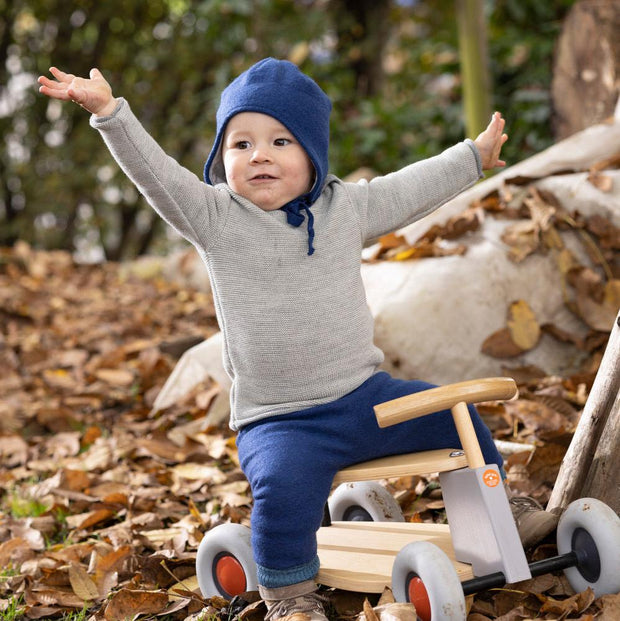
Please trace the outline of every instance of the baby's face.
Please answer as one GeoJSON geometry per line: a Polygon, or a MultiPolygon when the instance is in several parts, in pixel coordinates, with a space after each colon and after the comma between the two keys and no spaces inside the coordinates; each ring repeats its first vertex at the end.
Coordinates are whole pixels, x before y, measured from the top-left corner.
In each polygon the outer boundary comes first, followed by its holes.
{"type": "Polygon", "coordinates": [[[233,116],[227,125],[222,144],[222,153],[227,183],[237,193],[251,201],[263,210],[269,211],[278,209],[297,197],[310,191],[315,169],[305,151],[286,127],[272,117],[261,113],[245,112],[233,116]]]}

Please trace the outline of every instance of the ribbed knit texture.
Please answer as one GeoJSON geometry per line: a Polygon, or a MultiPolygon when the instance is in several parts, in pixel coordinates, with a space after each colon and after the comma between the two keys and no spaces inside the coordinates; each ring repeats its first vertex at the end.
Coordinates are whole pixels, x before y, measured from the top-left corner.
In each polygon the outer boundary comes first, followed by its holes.
{"type": "Polygon", "coordinates": [[[477,181],[481,173],[476,149],[471,142],[460,143],[439,155],[370,182],[346,183],[329,174],[322,192],[314,204],[315,253],[309,257],[307,230],[288,225],[284,211],[264,211],[231,190],[225,183],[211,187],[166,155],[133,115],[127,102],[123,99],[110,117],[91,117],[91,124],[100,131],[114,158],[163,219],[194,245],[207,266],[224,344],[224,365],[232,380],[230,425],[235,430],[252,421],[329,402],[351,392],[375,372],[384,355],[373,343],[373,322],[366,300],[360,270],[360,256],[364,242],[421,218],[477,181]]]}
{"type": "Polygon", "coordinates": [[[275,589],[289,586],[313,579],[318,573],[320,566],[319,556],[315,554],[312,561],[296,567],[284,570],[271,569],[257,564],[257,578],[259,585],[269,585],[269,587],[275,589]]]}

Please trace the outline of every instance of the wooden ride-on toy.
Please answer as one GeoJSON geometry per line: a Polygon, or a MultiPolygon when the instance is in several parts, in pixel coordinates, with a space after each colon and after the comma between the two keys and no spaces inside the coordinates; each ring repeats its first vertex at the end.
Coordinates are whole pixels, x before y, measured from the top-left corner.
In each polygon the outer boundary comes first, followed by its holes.
{"type": "MultiPolygon", "coordinates": [[[[575,590],[580,591],[590,586],[597,596],[620,591],[620,518],[608,507],[596,499],[582,499],[570,504],[558,524],[558,557],[528,564],[518,534],[498,468],[493,464],[485,464],[466,404],[514,397],[518,389],[511,378],[487,378],[438,387],[378,405],[375,410],[379,425],[383,427],[445,409],[451,410],[462,447],[394,456],[354,465],[339,472],[333,482],[339,485],[328,501],[328,518],[317,534],[320,568],[316,581],[324,586],[378,594],[390,583],[397,601],[415,603],[418,617],[425,621],[466,620],[465,595],[561,569],[575,590]],[[406,475],[426,474],[438,471],[449,524],[405,523],[397,503],[376,480],[406,475]]],[[[256,588],[256,567],[252,558],[249,528],[236,524],[224,524],[209,531],[200,544],[197,556],[197,577],[203,596],[221,595],[228,598],[256,588]]]]}

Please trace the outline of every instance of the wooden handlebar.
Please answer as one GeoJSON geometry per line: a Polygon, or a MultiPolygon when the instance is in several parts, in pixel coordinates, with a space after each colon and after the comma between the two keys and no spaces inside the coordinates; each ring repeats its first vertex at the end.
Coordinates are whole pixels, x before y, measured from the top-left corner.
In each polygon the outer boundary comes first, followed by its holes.
{"type": "Polygon", "coordinates": [[[450,409],[460,402],[471,404],[498,399],[503,400],[510,399],[516,395],[518,391],[515,381],[511,378],[500,377],[471,380],[438,387],[402,397],[376,405],[374,409],[380,427],[386,427],[415,418],[446,409],[450,409]]]}

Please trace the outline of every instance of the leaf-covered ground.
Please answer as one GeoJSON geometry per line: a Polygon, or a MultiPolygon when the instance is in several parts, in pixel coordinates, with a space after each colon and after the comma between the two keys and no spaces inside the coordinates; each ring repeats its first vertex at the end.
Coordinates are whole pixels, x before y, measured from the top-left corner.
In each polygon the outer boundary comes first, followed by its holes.
{"type": "MultiPolygon", "coordinates": [[[[139,280],[120,265],[76,266],[67,254],[36,252],[21,244],[0,253],[0,596],[1,619],[196,619],[201,609],[205,619],[263,619],[264,607],[255,597],[245,602],[203,601],[194,580],[195,553],[204,531],[227,520],[249,524],[251,500],[247,482],[239,469],[233,434],[225,427],[204,429],[204,416],[219,387],[203,383],[183,402],[161,412],[152,412],[153,399],[175,365],[175,356],[190,342],[208,337],[217,329],[211,297],[156,278],[139,280]]],[[[517,378],[522,394],[518,401],[487,404],[481,411],[497,439],[536,445],[535,450],[518,451],[507,460],[512,487],[546,502],[595,374],[601,349],[591,346],[592,357],[584,372],[573,377],[547,377],[533,369],[523,369],[517,378]]],[[[620,595],[594,599],[591,592],[574,594],[560,573],[471,597],[469,621],[532,619],[620,619],[620,595]]],[[[444,518],[441,496],[435,480],[416,477],[388,482],[409,521],[440,521],[444,518]]],[[[331,619],[414,619],[410,607],[390,603],[389,593],[379,598],[328,590],[331,619]]],[[[532,560],[556,554],[552,537],[529,553],[532,560]]]]}

